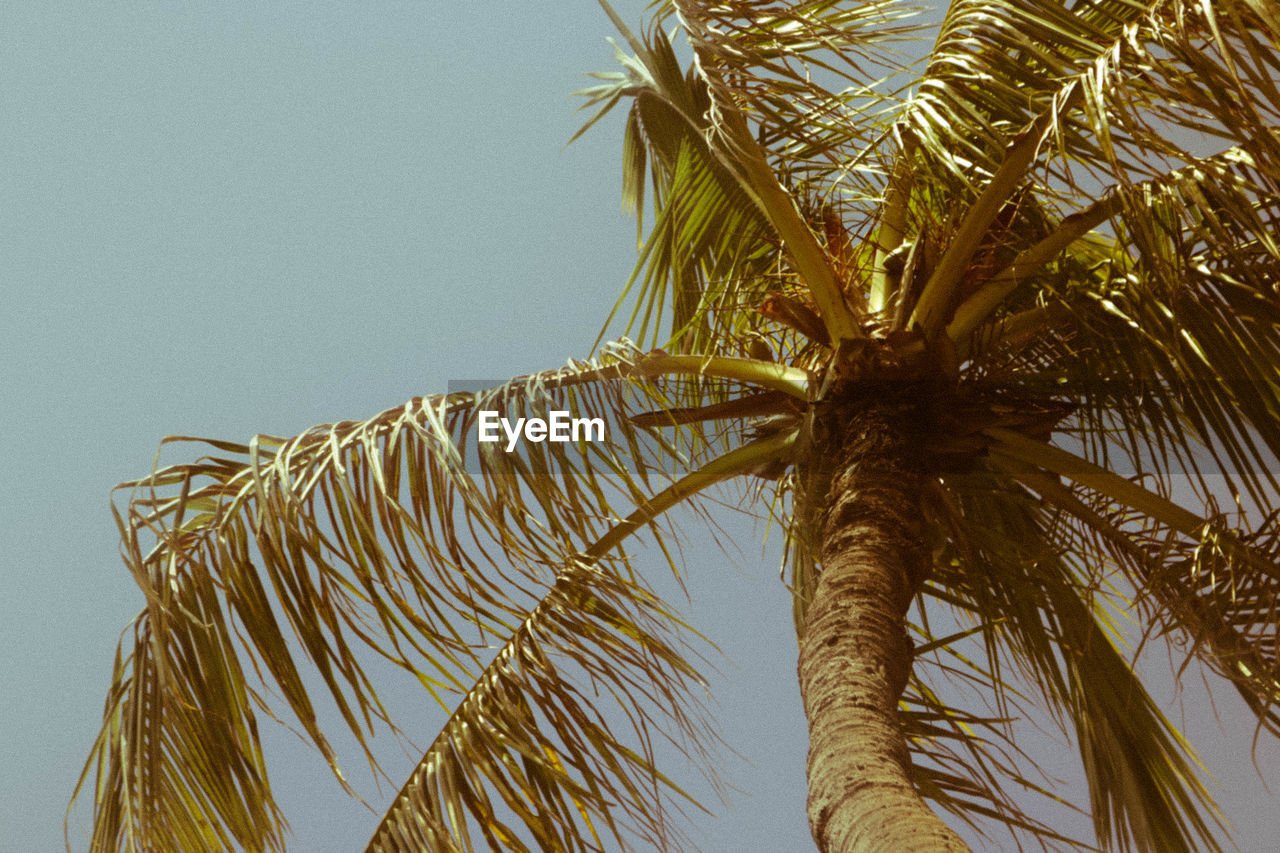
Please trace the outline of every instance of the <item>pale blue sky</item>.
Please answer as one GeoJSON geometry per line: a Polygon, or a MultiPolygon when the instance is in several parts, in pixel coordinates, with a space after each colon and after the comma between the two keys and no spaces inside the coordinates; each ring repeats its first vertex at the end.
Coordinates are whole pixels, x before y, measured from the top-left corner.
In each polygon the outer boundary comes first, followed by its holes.
{"type": "MultiPolygon", "coordinates": [[[[116,531],[105,501],[111,485],[147,472],[161,436],[184,433],[241,440],[256,432],[295,434],[316,423],[371,415],[415,395],[443,391],[448,380],[519,374],[585,356],[634,259],[634,226],[619,213],[619,123],[610,121],[564,150],[582,119],[568,93],[587,84],[582,72],[612,68],[609,20],[588,0],[545,4],[15,2],[0,5],[0,426],[9,450],[0,502],[0,564],[4,572],[0,774],[0,852],[61,849],[63,809],[99,723],[115,642],[143,602],[116,555],[116,531]]],[[[745,544],[735,560],[726,559],[703,534],[689,536],[691,619],[732,657],[713,681],[724,737],[744,758],[725,757],[726,779],[742,791],[714,819],[699,818],[694,838],[708,851],[807,849],[803,804],[804,727],[796,688],[789,604],[777,578],[777,536],[764,555],[746,525],[726,520],[745,544]]],[[[343,797],[321,760],[286,734],[270,733],[274,780],[302,851],[361,850],[378,817],[343,797]]],[[[1245,850],[1263,853],[1280,834],[1280,800],[1264,795],[1248,761],[1250,728],[1205,743],[1245,850]]],[[[372,803],[379,795],[353,757],[348,775],[372,803]]],[[[626,20],[638,22],[642,2],[617,3],[626,20]]],[[[408,715],[421,697],[405,692],[394,701],[408,715]]],[[[1238,702],[1224,695],[1220,705],[1239,726],[1238,702]]],[[[83,819],[72,826],[73,849],[82,850],[83,819]]],[[[405,723],[421,744],[436,730],[405,723]]],[[[413,757],[401,756],[391,775],[407,773],[413,757]]]]}

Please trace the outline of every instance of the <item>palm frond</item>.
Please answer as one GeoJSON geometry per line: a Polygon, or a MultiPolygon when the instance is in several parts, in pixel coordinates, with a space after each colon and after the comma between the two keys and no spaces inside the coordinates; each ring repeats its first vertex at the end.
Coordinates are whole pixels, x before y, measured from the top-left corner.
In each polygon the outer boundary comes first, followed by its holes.
{"type": "MultiPolygon", "coordinates": [[[[1122,1],[1111,3],[1067,4],[1042,0],[961,0],[949,6],[924,73],[903,112],[903,121],[911,138],[915,168],[963,199],[995,173],[1010,139],[1038,116],[1047,113],[1076,79],[1126,41],[1152,4],[1122,1]]],[[[1097,158],[1098,146],[1074,122],[1064,121],[1057,126],[1055,146],[1087,161],[1097,158]]]]}
{"type": "MultiPolygon", "coordinates": [[[[829,2],[786,4],[749,2],[725,4],[677,3],[672,7],[693,47],[695,66],[682,74],[672,41],[656,29],[643,40],[623,30],[636,56],[618,56],[626,71],[585,92],[589,105],[607,111],[625,95],[633,99],[624,137],[624,200],[640,213],[648,168],[656,213],[655,225],[643,247],[633,282],[644,276],[631,322],[639,320],[642,338],[661,315],[670,292],[673,336],[683,351],[707,352],[710,342],[741,337],[748,315],[742,311],[794,276],[808,288],[834,340],[862,335],[845,301],[862,301],[862,286],[852,287],[850,266],[834,270],[806,209],[831,203],[832,182],[807,175],[802,161],[822,162],[815,175],[839,171],[857,177],[849,159],[869,147],[864,124],[852,120],[854,105],[883,98],[868,81],[855,92],[832,92],[814,79],[813,70],[830,85],[861,78],[859,58],[884,55],[879,45],[903,38],[908,30],[895,24],[907,12],[895,3],[877,3],[850,10],[829,2]],[[780,159],[788,164],[783,184],[776,173],[780,159]]],[[[865,199],[876,194],[875,164],[866,165],[870,179],[856,178],[856,194],[865,199]]]]}
{"type": "Polygon", "coordinates": [[[657,220],[642,247],[635,271],[620,296],[614,314],[626,304],[636,283],[641,285],[625,330],[657,345],[663,319],[670,319],[669,337],[681,352],[716,352],[716,341],[733,337],[743,329],[740,307],[763,297],[764,285],[776,263],[767,224],[757,208],[712,151],[707,140],[709,100],[705,82],[693,72],[682,72],[672,40],[655,27],[643,41],[617,22],[637,55],[617,54],[625,72],[607,75],[603,84],[577,93],[587,98],[586,106],[608,112],[625,96],[631,99],[624,137],[623,197],[643,228],[645,185],[650,182],[657,220]]]}
{"type": "Polygon", "coordinates": [[[697,804],[656,770],[650,733],[673,730],[684,735],[677,748],[691,747],[703,756],[715,737],[686,706],[687,687],[704,682],[666,635],[672,627],[689,629],[653,595],[615,571],[603,571],[597,566],[624,538],[671,507],[713,483],[745,471],[792,445],[793,435],[775,435],[731,451],[677,481],[643,505],[570,563],[481,675],[395,799],[367,848],[371,851],[407,853],[423,849],[471,849],[462,815],[467,814],[494,849],[525,849],[515,831],[495,818],[491,788],[537,840],[539,850],[602,850],[595,823],[604,824],[624,850],[636,838],[657,849],[668,849],[680,833],[666,823],[664,808],[654,808],[657,782],[697,804]],[[613,700],[613,714],[629,718],[644,752],[630,748],[613,735],[602,693],[613,700]],[[584,673],[593,699],[571,686],[562,669],[584,673]],[[648,708],[659,709],[669,725],[656,724],[648,708]],[[544,725],[534,713],[551,719],[544,725]]]}
{"type": "Polygon", "coordinates": [[[653,806],[659,783],[678,795],[680,790],[657,772],[653,733],[671,730],[693,736],[679,745],[702,750],[714,743],[714,736],[688,707],[687,689],[703,682],[670,633],[682,623],[655,598],[618,573],[586,562],[568,565],[475,681],[390,807],[368,845],[368,851],[474,850],[473,834],[483,838],[480,849],[566,851],[606,849],[601,834],[624,849],[639,841],[645,848],[668,849],[680,835],[653,806]],[[634,733],[624,740],[609,719],[630,718],[634,733]]]}
{"type": "Polygon", "coordinates": [[[435,754],[425,778],[439,800],[413,799],[424,811],[400,810],[387,826],[402,828],[406,815],[442,821],[460,849],[469,849],[468,828],[509,845],[517,836],[477,791],[486,781],[534,839],[570,841],[583,826],[626,838],[614,816],[619,808],[638,837],[651,840],[668,831],[659,790],[667,785],[653,767],[649,722],[664,715],[674,741],[693,733],[698,715],[679,703],[698,677],[669,635],[683,626],[633,578],[620,546],[629,535],[648,529],[661,545],[660,513],[713,483],[784,454],[793,436],[780,435],[736,449],[659,491],[653,481],[688,463],[660,436],[638,433],[626,418],[630,404],[667,404],[656,384],[663,374],[753,377],[803,396],[803,386],[780,365],[645,354],[618,343],[596,361],[518,379],[486,392],[419,398],[367,420],[318,427],[290,440],[259,436],[247,445],[207,441],[212,455],[119,487],[132,495],[127,511],[118,512],[123,557],[148,600],[128,643],[122,642],[100,736],[80,784],[94,776],[94,849],[283,849],[286,825],[272,799],[257,733],[258,711],[276,717],[269,693],[275,693],[342,781],[343,777],[301,674],[299,651],[317,672],[345,725],[377,769],[367,738],[380,726],[397,730],[361,660],[366,649],[408,672],[449,713],[454,694],[466,697],[438,745],[498,748],[491,763],[464,768],[435,754]],[[597,441],[524,443],[519,453],[477,442],[479,412],[495,410],[508,418],[546,416],[552,410],[611,417],[608,432],[597,441]],[[614,696],[632,716],[635,746],[614,737],[564,671],[614,696]],[[618,502],[638,507],[624,519],[611,508],[618,502]]]}
{"type": "MultiPolygon", "coordinates": [[[[993,824],[1006,830],[1021,849],[1023,839],[1033,838],[1050,848],[1057,846],[1070,850],[1093,849],[1083,839],[1065,837],[1035,815],[1044,813],[1044,804],[1067,812],[1075,808],[1051,791],[1052,780],[1045,778],[1028,752],[1018,745],[1013,722],[1025,723],[1032,713],[1031,704],[994,671],[983,666],[979,657],[967,655],[962,649],[968,636],[988,631],[993,626],[983,624],[940,638],[933,638],[926,624],[916,627],[924,642],[916,644],[913,676],[898,712],[912,752],[912,775],[922,795],[970,826],[974,832],[989,838],[993,824]],[[962,697],[972,702],[974,696],[1000,696],[1006,713],[981,716],[960,707],[962,697]],[[931,684],[948,685],[954,698],[947,700],[931,684]],[[1035,807],[1025,802],[1025,795],[1035,796],[1035,807]]],[[[982,653],[983,643],[973,643],[976,653],[982,653]]]]}
{"type": "Polygon", "coordinates": [[[1119,639],[1111,625],[1106,597],[1098,593],[1094,573],[1072,564],[1079,549],[1069,549],[1071,531],[1058,525],[1030,493],[1014,488],[991,489],[989,474],[976,472],[948,479],[956,514],[925,595],[956,607],[961,617],[986,619],[986,660],[981,669],[971,664],[966,671],[983,683],[1004,709],[1012,679],[1002,670],[1002,662],[1015,666],[1025,683],[1036,687],[1044,705],[1079,745],[1090,788],[1090,807],[1098,837],[1105,849],[1192,851],[1219,849],[1213,830],[1217,812],[1200,778],[1189,746],[1156,708],[1136,674],[1115,648],[1119,639]]]}
{"type": "MultiPolygon", "coordinates": [[[[1025,452],[1013,470],[1017,478],[1077,525],[1076,547],[1109,555],[1109,562],[1126,573],[1128,585],[1138,591],[1133,606],[1147,609],[1151,624],[1164,634],[1178,633],[1189,640],[1189,645],[1179,643],[1184,661],[1198,655],[1214,671],[1234,685],[1263,726],[1275,733],[1280,722],[1280,650],[1277,645],[1276,615],[1280,606],[1280,574],[1277,567],[1276,512],[1271,513],[1253,530],[1232,528],[1219,513],[1204,519],[1113,474],[1103,475],[1082,460],[1073,462],[1075,489],[1037,471],[1025,452]]],[[[1050,463],[1047,467],[1056,474],[1064,473],[1068,465],[1050,463]]],[[[1036,452],[1035,459],[1044,466],[1046,456],[1036,452]]]]}

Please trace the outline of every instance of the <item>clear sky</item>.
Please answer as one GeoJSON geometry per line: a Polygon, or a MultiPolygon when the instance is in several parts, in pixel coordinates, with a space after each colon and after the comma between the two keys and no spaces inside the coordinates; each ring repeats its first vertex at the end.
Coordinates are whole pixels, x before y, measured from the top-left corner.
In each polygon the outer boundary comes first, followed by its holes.
{"type": "MultiPolygon", "coordinates": [[[[320,422],[362,418],[458,379],[511,376],[585,356],[634,260],[634,225],[619,212],[620,125],[609,121],[567,149],[562,146],[582,122],[568,93],[588,84],[581,72],[613,69],[609,21],[589,0],[538,4],[65,2],[16,0],[0,5],[0,428],[8,449],[0,498],[0,623],[6,651],[0,661],[0,853],[61,849],[64,806],[98,727],[116,641],[143,601],[119,560],[106,496],[112,484],[146,474],[163,435],[186,434],[241,440],[257,432],[292,435],[320,422]]],[[[724,754],[725,778],[741,791],[696,824],[695,839],[708,851],[807,849],[803,802],[804,727],[796,686],[789,602],[777,579],[778,537],[762,552],[761,531],[726,517],[742,549],[730,559],[698,532],[688,537],[692,622],[730,655],[712,678],[722,735],[741,757],[724,754]]],[[[296,851],[361,850],[378,817],[342,795],[320,759],[287,734],[269,733],[274,782],[296,832],[296,851]]],[[[1190,693],[1185,712],[1225,790],[1222,800],[1248,853],[1269,851],[1280,836],[1280,799],[1264,793],[1249,760],[1251,729],[1232,696],[1219,697],[1229,736],[1209,722],[1203,693],[1190,693]]],[[[428,743],[438,724],[415,727],[410,717],[425,697],[403,692],[394,699],[417,742],[428,743]]],[[[353,757],[348,776],[375,806],[395,789],[378,791],[353,757]]],[[[391,749],[388,769],[399,783],[416,758],[391,749]]],[[[638,23],[642,2],[618,2],[625,19],[638,23]]],[[[71,830],[74,850],[83,850],[83,811],[71,830]]],[[[1070,774],[1065,746],[1051,772],[1070,774]]],[[[1276,748],[1259,753],[1277,767],[1276,748]]]]}

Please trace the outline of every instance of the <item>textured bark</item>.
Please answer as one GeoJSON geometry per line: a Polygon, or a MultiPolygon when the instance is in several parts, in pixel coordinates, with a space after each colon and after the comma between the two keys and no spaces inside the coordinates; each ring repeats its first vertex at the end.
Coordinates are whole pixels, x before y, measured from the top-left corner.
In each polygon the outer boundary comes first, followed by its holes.
{"type": "Polygon", "coordinates": [[[862,402],[824,413],[814,424],[809,470],[800,472],[813,491],[807,495],[821,532],[819,582],[809,607],[799,662],[800,686],[810,732],[808,817],[815,841],[823,853],[968,851],[968,846],[928,808],[910,780],[910,759],[896,710],[911,667],[912,648],[906,629],[905,614],[927,571],[927,552],[919,534],[919,495],[922,479],[911,416],[886,403],[862,402]]]}

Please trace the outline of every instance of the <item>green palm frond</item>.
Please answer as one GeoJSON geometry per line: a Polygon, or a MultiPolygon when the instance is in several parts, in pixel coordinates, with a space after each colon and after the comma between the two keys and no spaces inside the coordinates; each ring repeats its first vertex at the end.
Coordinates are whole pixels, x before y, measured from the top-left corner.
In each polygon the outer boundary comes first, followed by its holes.
{"type": "Polygon", "coordinates": [[[1192,652],[1235,686],[1262,726],[1275,733],[1280,731],[1280,652],[1276,636],[1280,607],[1280,578],[1277,574],[1276,515],[1273,511],[1252,530],[1231,527],[1224,516],[1213,515],[1190,536],[1146,520],[1131,510],[1118,510],[1094,493],[1081,494],[1052,478],[1024,472],[1018,476],[1049,503],[1081,522],[1082,534],[1092,537],[1094,547],[1108,552],[1115,563],[1128,566],[1129,576],[1139,581],[1141,593],[1135,598],[1135,606],[1150,613],[1153,632],[1186,636],[1192,652]]]}
{"type": "MultiPolygon", "coordinates": [[[[1125,42],[1152,4],[1131,2],[1066,4],[1020,0],[963,0],[950,4],[926,68],[903,115],[917,169],[926,170],[932,180],[942,181],[948,192],[972,195],[975,175],[994,175],[1010,136],[1050,109],[1076,78],[1125,42]]],[[[1058,124],[1056,144],[1088,161],[1097,157],[1098,145],[1070,121],[1058,124]]]]}
{"type": "MultiPolygon", "coordinates": [[[[741,337],[750,308],[794,277],[812,294],[835,339],[862,334],[845,302],[861,293],[844,281],[851,271],[834,269],[802,207],[817,198],[817,208],[832,201],[832,186],[806,176],[801,160],[821,161],[824,176],[845,153],[866,149],[865,124],[847,121],[850,103],[881,99],[868,82],[855,94],[834,94],[809,77],[814,68],[845,83],[861,75],[858,59],[882,53],[879,44],[901,39],[907,31],[895,22],[906,13],[892,3],[870,4],[853,11],[828,2],[801,4],[675,4],[674,11],[693,44],[695,65],[682,74],[671,40],[656,30],[643,41],[625,30],[636,56],[619,56],[627,72],[585,92],[589,105],[609,109],[625,94],[633,99],[624,140],[624,200],[641,213],[647,165],[658,219],[642,250],[636,276],[645,276],[632,321],[642,312],[641,338],[662,313],[669,288],[672,294],[672,333],[684,350],[706,351],[710,342],[741,337]],[[780,155],[788,165],[791,187],[780,184],[776,172],[780,155]],[[751,96],[769,92],[768,100],[751,96]]],[[[847,170],[861,198],[876,192],[857,170],[847,170]]]]}
{"type": "Polygon", "coordinates": [[[1076,80],[1084,87],[1082,109],[1059,124],[1050,147],[1070,156],[1070,163],[1046,163],[1046,174],[1062,182],[1060,190],[1081,191],[1072,169],[1084,166],[1096,181],[1121,183],[1152,176],[1186,162],[1189,146],[1217,138],[1232,143],[1245,140],[1273,161],[1275,145],[1268,132],[1277,119],[1273,33],[1268,31],[1256,3],[1131,2],[1065,4],[1032,0],[965,0],[950,5],[924,74],[903,114],[922,168],[946,183],[949,192],[973,193],[973,174],[994,174],[1010,135],[1047,109],[1076,80]]]}
{"type": "Polygon", "coordinates": [[[658,344],[661,323],[669,310],[671,340],[684,352],[714,351],[709,343],[741,333],[740,307],[763,297],[764,285],[775,263],[764,219],[709,146],[707,138],[709,100],[705,84],[696,74],[682,72],[671,40],[655,28],[643,42],[626,31],[638,55],[630,57],[617,52],[626,73],[617,73],[600,85],[577,93],[588,99],[583,108],[600,107],[591,124],[625,96],[632,98],[624,139],[623,203],[634,213],[643,229],[646,183],[651,183],[657,220],[642,248],[636,271],[621,295],[615,312],[623,306],[638,279],[641,287],[625,330],[658,344]],[[755,293],[731,285],[730,278],[754,280],[755,293]]]}
{"type": "Polygon", "coordinates": [[[707,742],[686,692],[699,681],[680,640],[682,625],[633,576],[620,546],[628,536],[645,529],[662,542],[657,516],[713,483],[785,454],[794,436],[778,435],[739,447],[659,490],[655,483],[687,463],[670,443],[629,426],[627,405],[665,403],[656,383],[664,375],[728,375],[805,395],[795,373],[780,365],[649,354],[612,344],[599,360],[518,379],[486,392],[418,398],[366,421],[320,426],[290,440],[260,436],[247,445],[208,441],[212,455],[119,487],[132,495],[127,511],[118,514],[125,560],[148,601],[119,653],[100,737],[81,784],[94,768],[94,849],[283,849],[286,825],[271,796],[257,732],[258,711],[276,716],[267,693],[275,692],[343,781],[300,671],[313,666],[342,719],[376,769],[368,738],[380,725],[397,730],[361,660],[366,649],[408,672],[453,716],[416,779],[415,808],[387,818],[379,849],[394,849],[403,820],[428,822],[428,834],[470,850],[467,829],[507,846],[518,836],[480,791],[488,784],[518,824],[551,849],[599,849],[573,845],[582,828],[626,839],[614,813],[636,837],[651,841],[668,832],[650,743],[652,717],[663,718],[674,741],[707,742]],[[525,443],[517,454],[476,442],[479,412],[496,410],[511,420],[557,410],[615,417],[602,441],[525,443]],[[615,736],[585,697],[598,689],[611,694],[632,717],[633,745],[615,736]],[[488,748],[492,761],[460,767],[458,754],[480,755],[488,748]],[[624,519],[611,508],[618,501],[638,507],[624,519]]]}
{"type": "MultiPolygon", "coordinates": [[[[926,73],[903,114],[908,140],[895,167],[910,174],[911,208],[925,219],[896,226],[909,241],[912,232],[941,227],[950,256],[963,249],[970,258],[982,234],[960,231],[967,224],[989,222],[993,205],[979,203],[997,189],[996,201],[1010,197],[1020,174],[1039,204],[1071,219],[1089,206],[1100,185],[1130,189],[1145,181],[1148,190],[1121,194],[1122,245],[1137,252],[1143,271],[1173,286],[1185,266],[1171,259],[1180,247],[1153,227],[1151,192],[1167,196],[1175,184],[1190,192],[1190,197],[1173,204],[1169,215],[1184,218],[1194,243],[1203,240],[1208,255],[1239,257],[1250,243],[1274,256],[1267,211],[1273,210],[1277,109],[1276,89],[1261,72],[1235,77],[1241,62],[1268,62],[1276,46],[1255,15],[1234,4],[1206,4],[1081,4],[1070,10],[1052,3],[979,1],[952,4],[926,73]],[[1052,119],[1032,173],[1031,162],[1009,173],[1013,154],[1027,145],[1030,122],[1052,119]],[[953,224],[935,222],[931,198],[971,198],[973,206],[953,224]],[[1237,102],[1202,82],[1227,77],[1237,102]],[[1091,171],[1086,178],[1072,173],[1082,165],[1091,171]],[[1228,243],[1230,251],[1213,251],[1214,243],[1228,243]],[[1247,104],[1237,111],[1223,104],[1247,104]]],[[[927,289],[940,291],[927,300],[925,316],[946,309],[951,289],[932,279],[927,289]]],[[[959,275],[965,264],[939,261],[932,277],[959,275]]]]}
{"type": "Polygon", "coordinates": [[[1186,659],[1195,654],[1236,687],[1263,727],[1275,732],[1280,721],[1280,658],[1275,617],[1280,607],[1280,580],[1274,511],[1253,530],[1232,529],[1218,512],[1203,518],[1128,480],[1060,450],[1032,447],[1024,440],[1003,432],[1001,450],[1017,462],[1000,461],[1040,497],[1072,519],[1079,529],[1075,552],[1087,548],[1107,553],[1114,564],[1126,571],[1129,584],[1140,591],[1134,605],[1152,608],[1151,620],[1165,633],[1178,632],[1191,640],[1186,659]],[[1088,491],[1082,496],[1054,478],[1037,472],[1037,467],[1070,479],[1088,491]]]}
{"type": "Polygon", "coordinates": [[[679,795],[681,791],[657,772],[651,731],[678,731],[692,736],[693,749],[704,750],[715,738],[688,707],[687,689],[702,682],[669,632],[683,626],[655,598],[617,573],[584,563],[568,566],[477,679],[388,810],[367,848],[371,851],[476,850],[471,834],[483,839],[480,849],[563,851],[606,849],[601,834],[625,848],[637,842],[659,850],[681,836],[653,806],[655,780],[679,795]],[[632,747],[615,733],[609,719],[630,716],[636,729],[632,747]]]}
{"type": "Polygon", "coordinates": [[[1099,841],[1108,849],[1191,851],[1219,849],[1212,827],[1216,812],[1187,745],[1157,709],[1137,676],[1115,648],[1120,639],[1111,625],[1107,597],[1099,592],[1094,568],[1074,565],[1060,555],[1081,553],[1073,531],[1056,523],[1033,495],[1017,488],[990,489],[990,475],[975,473],[950,484],[958,513],[926,594],[987,622],[984,664],[971,663],[965,671],[995,696],[1003,715],[1009,715],[1008,675],[1001,675],[1010,664],[1020,672],[1024,683],[1037,686],[1044,706],[1078,743],[1090,786],[1090,805],[1099,841]]]}
{"type": "Polygon", "coordinates": [[[1037,805],[1048,803],[1061,810],[1075,809],[1048,787],[1053,782],[1036,769],[1034,759],[1017,744],[1012,723],[1027,718],[1033,706],[994,671],[981,666],[980,659],[957,648],[968,636],[989,630],[986,624],[934,640],[923,625],[916,630],[926,642],[917,644],[913,676],[899,712],[912,752],[912,774],[922,795],[997,844],[991,836],[991,824],[1007,828],[1016,840],[1021,836],[1034,837],[1051,848],[1059,843],[1072,850],[1093,849],[1082,839],[1063,836],[1035,814],[1044,810],[1026,804],[1011,791],[1035,796],[1037,805]],[[965,696],[998,694],[1005,712],[980,716],[959,706],[957,698],[947,702],[929,683],[944,682],[965,696]],[[929,656],[936,649],[940,655],[929,656]]]}
{"type": "Polygon", "coordinates": [[[655,769],[650,733],[674,730],[688,736],[679,749],[693,748],[703,761],[714,736],[686,706],[685,691],[702,679],[665,635],[672,627],[689,629],[654,596],[618,572],[601,571],[596,565],[629,534],[669,508],[715,482],[743,472],[789,447],[795,435],[775,435],[729,452],[671,485],[639,508],[561,572],[552,587],[477,680],[391,806],[370,843],[370,852],[472,849],[458,814],[468,812],[493,849],[525,849],[515,832],[497,822],[488,788],[493,788],[545,851],[602,849],[595,824],[605,825],[624,850],[632,837],[661,850],[673,846],[680,832],[665,822],[665,809],[650,806],[655,781],[693,801],[655,769]],[[630,719],[644,752],[627,747],[611,732],[608,710],[630,719]],[[594,701],[567,684],[554,659],[586,674],[594,701]],[[534,709],[551,718],[549,732],[536,720],[534,709]],[[652,720],[649,708],[660,710],[668,725],[652,720]],[[614,700],[614,708],[601,707],[602,692],[614,700]],[[629,822],[621,833],[617,812],[629,822]]]}

